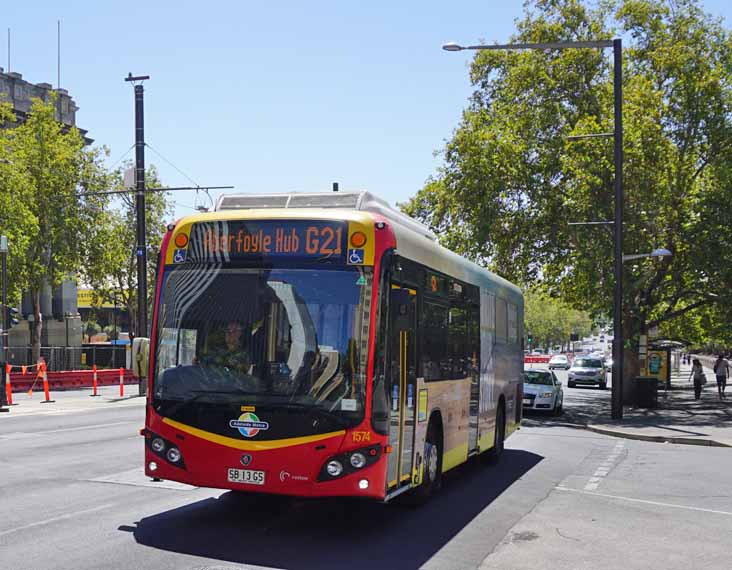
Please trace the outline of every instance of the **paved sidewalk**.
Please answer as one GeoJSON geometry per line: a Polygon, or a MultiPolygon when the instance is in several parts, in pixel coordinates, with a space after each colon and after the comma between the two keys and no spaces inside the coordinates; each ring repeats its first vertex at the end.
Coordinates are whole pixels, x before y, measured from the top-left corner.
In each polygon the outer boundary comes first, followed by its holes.
{"type": "Polygon", "coordinates": [[[658,396],[658,408],[652,409],[625,407],[622,421],[611,420],[608,412],[588,422],[586,427],[595,432],[632,439],[683,444],[732,447],[732,386],[728,386],[726,400],[719,400],[714,372],[705,367],[707,382],[703,389],[701,399],[695,401],[692,383],[688,381],[690,370],[690,365],[682,365],[680,372],[672,374],[671,387],[666,391],[660,390],[658,396]]]}
{"type": "Polygon", "coordinates": [[[124,397],[119,396],[119,386],[107,386],[98,388],[98,397],[92,397],[92,388],[51,392],[49,397],[54,402],[42,403],[45,398],[43,390],[34,390],[31,397],[25,392],[13,394],[13,401],[16,405],[4,407],[10,412],[0,412],[0,421],[12,417],[45,414],[59,414],[100,410],[115,407],[139,406],[144,407],[146,399],[138,395],[138,385],[125,385],[124,397]]]}

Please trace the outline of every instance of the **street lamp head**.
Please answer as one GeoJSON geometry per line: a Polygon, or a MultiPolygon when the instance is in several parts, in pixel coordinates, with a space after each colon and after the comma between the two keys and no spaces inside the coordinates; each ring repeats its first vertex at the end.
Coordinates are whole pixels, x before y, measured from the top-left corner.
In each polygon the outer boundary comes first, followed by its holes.
{"type": "Polygon", "coordinates": [[[667,249],[663,248],[656,248],[650,255],[653,257],[662,257],[671,256],[672,252],[667,249]]]}
{"type": "Polygon", "coordinates": [[[448,42],[444,44],[443,43],[442,49],[446,51],[449,51],[454,52],[463,50],[464,48],[458,44],[454,42],[448,42]]]}

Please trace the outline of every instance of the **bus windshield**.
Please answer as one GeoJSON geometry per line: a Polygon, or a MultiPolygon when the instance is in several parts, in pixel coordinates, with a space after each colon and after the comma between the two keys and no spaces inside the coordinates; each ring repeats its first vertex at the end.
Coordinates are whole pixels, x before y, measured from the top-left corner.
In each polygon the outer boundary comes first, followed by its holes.
{"type": "Polygon", "coordinates": [[[153,398],[169,403],[190,402],[209,404],[222,403],[309,410],[313,408],[346,418],[355,419],[363,416],[372,277],[370,268],[326,269],[263,269],[223,268],[204,265],[168,268],[164,275],[158,316],[156,359],[153,398]]]}

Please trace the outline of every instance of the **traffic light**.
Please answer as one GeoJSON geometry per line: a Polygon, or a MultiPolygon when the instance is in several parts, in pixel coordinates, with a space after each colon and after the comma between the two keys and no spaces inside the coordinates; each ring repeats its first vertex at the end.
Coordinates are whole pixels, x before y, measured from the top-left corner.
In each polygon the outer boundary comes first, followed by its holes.
{"type": "Polygon", "coordinates": [[[5,322],[8,330],[17,325],[19,321],[17,317],[19,313],[18,309],[14,307],[9,307],[5,306],[5,318],[4,322],[5,322]]]}
{"type": "Polygon", "coordinates": [[[528,345],[532,345],[532,334],[533,333],[529,332],[527,334],[527,339],[528,345]]]}

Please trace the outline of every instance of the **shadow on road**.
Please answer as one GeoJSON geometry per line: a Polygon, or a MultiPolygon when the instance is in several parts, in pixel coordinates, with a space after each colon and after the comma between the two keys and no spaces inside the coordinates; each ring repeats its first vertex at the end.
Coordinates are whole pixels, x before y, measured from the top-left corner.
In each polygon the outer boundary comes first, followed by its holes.
{"type": "Polygon", "coordinates": [[[524,411],[522,425],[532,427],[583,427],[589,423],[597,422],[605,417],[609,418],[611,405],[610,398],[610,390],[600,390],[596,388],[584,388],[577,388],[565,389],[564,402],[564,411],[562,415],[556,416],[538,411],[524,411]]]}
{"type": "Polygon", "coordinates": [[[499,465],[487,467],[474,460],[446,475],[443,488],[429,503],[419,508],[412,508],[399,504],[385,504],[348,499],[306,500],[226,492],[218,498],[207,499],[142,519],[133,527],[122,526],[119,530],[131,530],[137,542],[150,547],[229,562],[292,569],[355,570],[381,568],[417,569],[427,561],[509,487],[542,460],[542,456],[519,450],[506,450],[499,465]]]}

